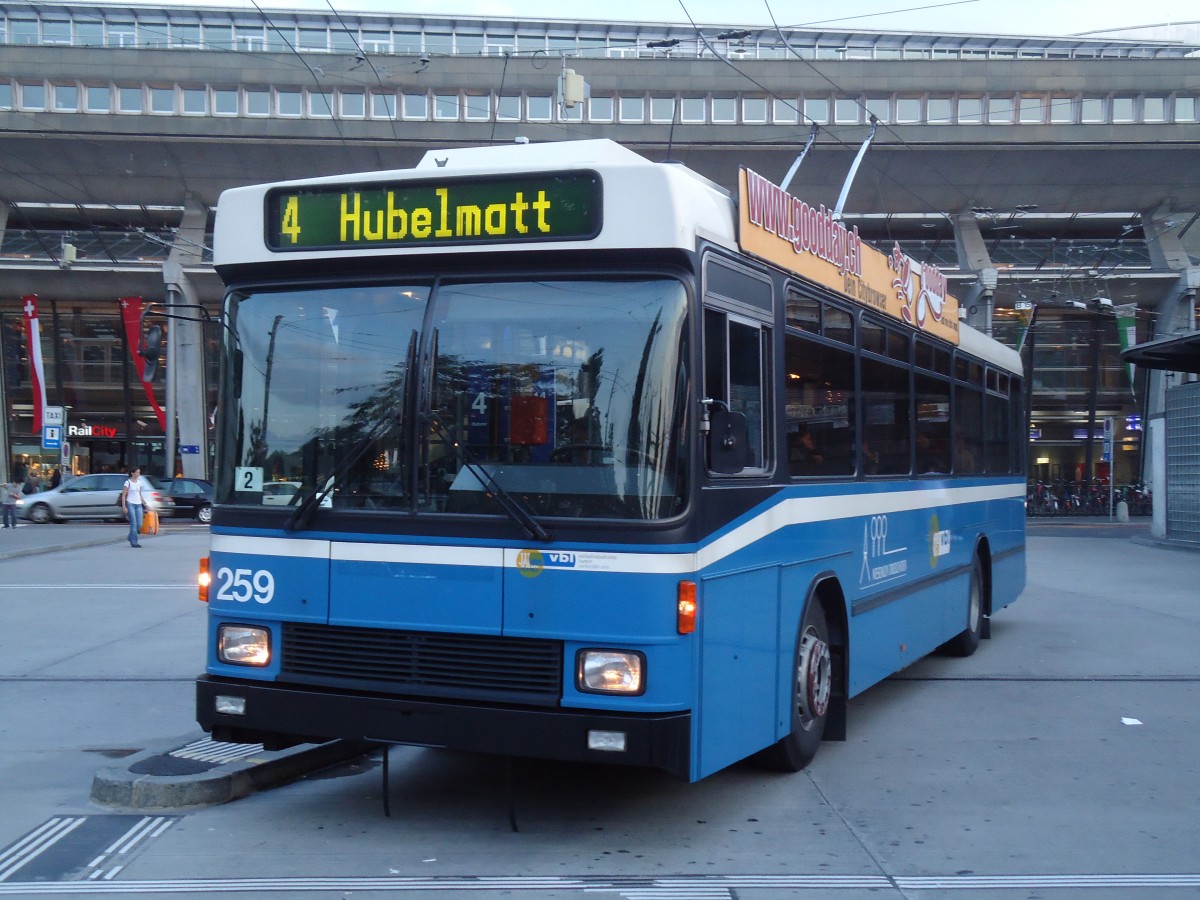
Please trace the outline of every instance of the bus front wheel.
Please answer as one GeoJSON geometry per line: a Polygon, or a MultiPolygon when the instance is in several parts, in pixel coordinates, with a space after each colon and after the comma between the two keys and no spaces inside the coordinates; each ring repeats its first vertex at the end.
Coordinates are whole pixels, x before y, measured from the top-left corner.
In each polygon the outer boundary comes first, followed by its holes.
{"type": "Polygon", "coordinates": [[[796,772],[808,765],[816,755],[823,738],[832,695],[833,663],[827,621],[819,600],[815,596],[810,599],[805,612],[795,651],[792,685],[791,731],[766,751],[765,759],[771,767],[783,771],[796,772]]]}

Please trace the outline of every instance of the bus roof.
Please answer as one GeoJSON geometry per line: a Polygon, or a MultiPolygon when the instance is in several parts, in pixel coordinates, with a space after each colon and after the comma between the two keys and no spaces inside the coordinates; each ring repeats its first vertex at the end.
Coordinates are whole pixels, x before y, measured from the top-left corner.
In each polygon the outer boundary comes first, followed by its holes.
{"type": "MultiPolygon", "coordinates": [[[[215,267],[358,257],[489,251],[502,244],[507,252],[544,249],[547,238],[559,249],[678,248],[694,252],[698,235],[730,248],[735,246],[733,200],[727,191],[679,164],[654,162],[608,139],[459,148],[429,151],[415,168],[333,176],[236,188],[223,192],[218,202],[214,240],[215,267]],[[518,228],[535,213],[517,211],[516,205],[535,203],[540,190],[553,191],[558,177],[571,173],[594,173],[596,197],[601,199],[590,226],[580,221],[578,231],[522,236],[518,228]],[[310,229],[306,215],[324,197],[327,218],[336,222],[357,212],[361,221],[333,236],[310,229]],[[454,206],[456,197],[473,186],[492,200],[454,206]],[[466,227],[451,235],[465,217],[466,227]]],[[[572,185],[574,191],[590,190],[586,185],[572,185]]]]}

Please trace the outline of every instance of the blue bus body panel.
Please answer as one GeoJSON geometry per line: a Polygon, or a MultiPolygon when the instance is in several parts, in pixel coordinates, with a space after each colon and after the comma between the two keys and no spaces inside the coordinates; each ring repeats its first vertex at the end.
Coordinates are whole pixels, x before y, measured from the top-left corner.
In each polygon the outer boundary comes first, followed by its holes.
{"type": "Polygon", "coordinates": [[[329,624],[373,628],[389,628],[501,635],[503,628],[502,552],[494,548],[356,544],[334,543],[330,583],[329,624]]]}
{"type": "MultiPolygon", "coordinates": [[[[210,605],[211,628],[226,620],[273,625],[289,620],[371,628],[470,633],[562,641],[561,708],[625,714],[691,712],[690,777],[697,780],[772,744],[790,730],[794,653],[804,606],[817,584],[834,578],[845,596],[844,627],[849,641],[847,695],[852,697],[925,655],[966,628],[969,576],[978,547],[990,573],[994,611],[1015,600],[1024,584],[1024,485],[1014,478],[796,485],[784,488],[698,544],[542,545],[465,542],[458,547],[406,538],[312,532],[308,537],[252,535],[214,527],[212,570],[242,571],[252,585],[258,571],[270,570],[276,591],[268,603],[215,595],[210,605]],[[639,696],[587,693],[576,687],[577,652],[590,648],[624,649],[645,654],[646,688],[639,696]],[[676,629],[677,584],[682,578],[698,583],[697,632],[680,636],[676,629]]],[[[275,667],[259,670],[222,665],[210,657],[209,673],[269,681],[279,677],[275,667]]]]}

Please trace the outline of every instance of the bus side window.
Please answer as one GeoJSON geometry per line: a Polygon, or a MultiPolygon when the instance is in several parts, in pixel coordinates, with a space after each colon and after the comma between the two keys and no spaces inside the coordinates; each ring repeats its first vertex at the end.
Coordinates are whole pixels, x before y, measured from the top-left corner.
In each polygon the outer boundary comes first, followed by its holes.
{"type": "Polygon", "coordinates": [[[784,380],[788,471],[791,476],[852,475],[855,471],[854,398],[854,355],[848,348],[822,343],[789,332],[785,338],[785,373],[784,380]]]}
{"type": "Polygon", "coordinates": [[[946,473],[950,472],[951,454],[950,412],[950,387],[949,382],[917,371],[914,377],[916,396],[916,423],[915,472],[919,474],[926,473],[946,473]]]}
{"type": "Polygon", "coordinates": [[[749,441],[747,469],[760,470],[766,467],[764,454],[766,427],[764,416],[767,408],[765,369],[770,330],[755,323],[737,319],[721,311],[705,309],[705,397],[728,404],[731,412],[742,414],[746,419],[749,441]]]}

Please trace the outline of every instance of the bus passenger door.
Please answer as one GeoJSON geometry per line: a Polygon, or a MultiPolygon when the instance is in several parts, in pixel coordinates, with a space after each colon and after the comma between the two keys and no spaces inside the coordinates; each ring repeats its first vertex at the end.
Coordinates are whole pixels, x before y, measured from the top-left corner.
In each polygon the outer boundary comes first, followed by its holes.
{"type": "MultiPolygon", "coordinates": [[[[761,548],[752,542],[728,552],[702,574],[701,656],[697,734],[695,750],[697,777],[705,776],[775,742],[779,644],[779,567],[761,558],[761,548]]],[[[704,323],[704,396],[745,417],[746,446],[743,465],[731,471],[713,450],[708,457],[709,472],[702,502],[705,520],[715,526],[724,520],[723,508],[745,510],[748,491],[767,498],[771,489],[758,493],[772,464],[771,446],[769,357],[772,330],[767,322],[722,309],[706,308],[704,323]]],[[[714,430],[709,441],[721,440],[714,430]]]]}

